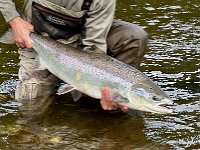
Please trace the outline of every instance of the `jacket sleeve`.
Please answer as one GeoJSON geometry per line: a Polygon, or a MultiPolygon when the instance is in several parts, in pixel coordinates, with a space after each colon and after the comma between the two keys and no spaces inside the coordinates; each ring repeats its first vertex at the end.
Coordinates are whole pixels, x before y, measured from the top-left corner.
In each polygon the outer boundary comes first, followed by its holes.
{"type": "Polygon", "coordinates": [[[116,0],[101,0],[99,1],[95,1],[91,4],[90,9],[88,13],[88,17],[86,18],[86,22],[83,30],[81,36],[81,41],[83,45],[91,46],[93,45],[97,47],[99,49],[105,52],[107,51],[107,47],[106,40],[107,36],[113,21],[114,15],[115,10],[116,0]]]}
{"type": "Polygon", "coordinates": [[[11,0],[0,0],[0,10],[2,13],[6,21],[7,22],[8,22],[13,19],[19,16],[20,16],[16,9],[14,2],[11,0]]]}

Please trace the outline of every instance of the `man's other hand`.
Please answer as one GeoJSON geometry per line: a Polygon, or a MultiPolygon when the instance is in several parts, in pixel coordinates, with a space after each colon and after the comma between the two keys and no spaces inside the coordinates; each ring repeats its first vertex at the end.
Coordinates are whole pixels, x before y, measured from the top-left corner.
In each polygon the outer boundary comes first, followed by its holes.
{"type": "Polygon", "coordinates": [[[110,91],[108,87],[105,87],[101,89],[102,96],[101,98],[101,102],[100,100],[101,105],[104,110],[114,110],[120,108],[123,112],[127,112],[128,111],[128,107],[119,105],[118,103],[114,102],[111,101],[112,97],[110,91]]]}
{"type": "Polygon", "coordinates": [[[24,20],[20,17],[17,17],[8,22],[12,28],[13,39],[17,46],[23,48],[32,48],[32,43],[30,38],[30,34],[35,31],[34,30],[33,24],[32,26],[29,22],[28,22],[24,20]]]}

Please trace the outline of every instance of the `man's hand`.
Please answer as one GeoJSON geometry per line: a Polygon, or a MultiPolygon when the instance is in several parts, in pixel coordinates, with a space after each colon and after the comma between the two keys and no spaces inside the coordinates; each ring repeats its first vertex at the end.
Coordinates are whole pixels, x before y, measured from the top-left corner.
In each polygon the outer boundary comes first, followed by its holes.
{"type": "Polygon", "coordinates": [[[114,110],[118,108],[120,108],[123,112],[127,112],[128,111],[128,107],[119,105],[118,103],[114,102],[111,101],[112,97],[110,91],[108,87],[105,87],[101,89],[101,91],[102,95],[100,103],[101,103],[103,109],[106,110],[114,110]]]}
{"type": "Polygon", "coordinates": [[[34,27],[29,22],[25,21],[20,17],[17,17],[13,19],[14,20],[9,21],[9,23],[12,28],[13,39],[17,46],[23,48],[32,48],[32,43],[30,37],[30,35],[33,31],[34,33],[34,27]]]}

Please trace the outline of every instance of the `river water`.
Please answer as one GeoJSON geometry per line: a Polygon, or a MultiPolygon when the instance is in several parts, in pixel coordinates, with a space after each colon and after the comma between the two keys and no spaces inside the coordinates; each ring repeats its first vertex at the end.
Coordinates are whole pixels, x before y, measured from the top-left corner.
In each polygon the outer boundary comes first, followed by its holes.
{"type": "MultiPolygon", "coordinates": [[[[6,45],[0,44],[0,106],[0,149],[77,149],[126,150],[147,150],[152,149],[156,150],[167,149],[165,150],[174,149],[187,150],[200,149],[200,50],[200,19],[199,10],[200,4],[198,0],[154,1],[140,0],[117,0],[116,18],[137,24],[143,27],[149,33],[149,49],[146,54],[140,69],[143,72],[169,94],[174,101],[173,109],[174,113],[170,115],[158,115],[146,113],[140,118],[131,118],[126,114],[119,112],[111,112],[103,111],[97,101],[93,101],[86,99],[78,103],[74,103],[69,96],[63,96],[57,97],[44,115],[22,125],[18,125],[21,120],[19,107],[20,103],[14,100],[13,95],[17,83],[18,57],[17,48],[13,45],[6,45]]],[[[9,28],[4,22],[2,16],[0,16],[0,36],[9,28]]],[[[15,0],[18,8],[22,7],[22,1],[15,0]]]]}

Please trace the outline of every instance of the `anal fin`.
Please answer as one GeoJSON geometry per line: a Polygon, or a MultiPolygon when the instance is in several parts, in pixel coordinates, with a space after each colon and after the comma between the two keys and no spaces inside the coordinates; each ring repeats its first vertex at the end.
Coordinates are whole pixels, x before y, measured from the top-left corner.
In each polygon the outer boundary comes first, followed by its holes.
{"type": "Polygon", "coordinates": [[[36,55],[35,60],[33,62],[32,69],[37,70],[43,70],[48,69],[44,66],[43,66],[40,60],[39,55],[36,55]]]}
{"type": "Polygon", "coordinates": [[[76,90],[72,90],[74,91],[71,91],[72,96],[74,101],[76,102],[82,97],[82,93],[76,90]]]}

